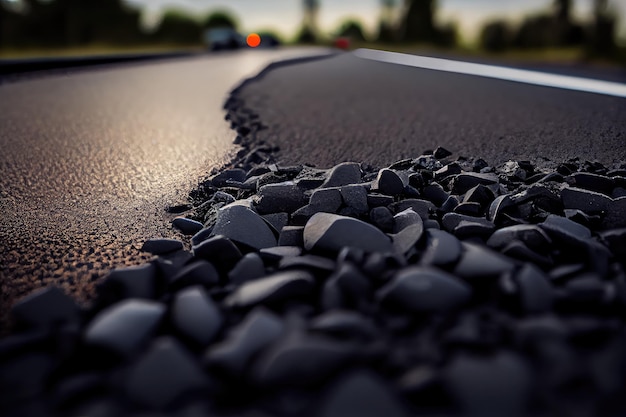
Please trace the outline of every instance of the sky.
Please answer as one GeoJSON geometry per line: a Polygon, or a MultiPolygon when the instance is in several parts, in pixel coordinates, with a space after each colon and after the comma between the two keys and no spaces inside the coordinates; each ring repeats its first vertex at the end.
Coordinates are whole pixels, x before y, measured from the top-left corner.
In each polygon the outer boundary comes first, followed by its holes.
{"type": "MultiPolygon", "coordinates": [[[[252,31],[266,29],[271,29],[288,38],[294,36],[301,23],[302,15],[302,0],[124,0],[128,3],[139,6],[144,10],[143,17],[145,24],[149,26],[158,23],[163,11],[169,8],[178,8],[192,13],[205,15],[211,11],[218,9],[230,11],[238,17],[243,31],[252,31]]],[[[485,21],[500,17],[516,22],[529,13],[550,9],[553,0],[439,0],[438,22],[455,22],[466,42],[471,42],[475,39],[485,21]]],[[[375,33],[380,11],[380,0],[320,0],[321,4],[318,23],[322,30],[329,32],[337,29],[340,24],[348,18],[357,18],[369,32],[375,33]]],[[[622,43],[626,43],[626,0],[609,0],[610,6],[620,15],[619,35],[622,43]]],[[[589,17],[593,0],[574,0],[574,16],[580,18],[589,17]]]]}

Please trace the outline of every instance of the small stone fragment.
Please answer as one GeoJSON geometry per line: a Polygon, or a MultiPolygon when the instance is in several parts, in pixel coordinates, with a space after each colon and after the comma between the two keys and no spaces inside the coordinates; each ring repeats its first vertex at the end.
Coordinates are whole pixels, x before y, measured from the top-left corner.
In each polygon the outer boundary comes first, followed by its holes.
{"type": "Polygon", "coordinates": [[[246,282],[239,286],[233,294],[226,299],[226,304],[231,307],[239,308],[243,308],[263,303],[270,304],[298,298],[310,296],[314,283],[314,279],[311,273],[301,270],[288,270],[290,271],[279,272],[269,276],[252,281],[246,282]]]}
{"type": "Polygon", "coordinates": [[[360,214],[368,212],[368,197],[367,192],[364,186],[354,184],[356,185],[350,185],[342,186],[340,190],[342,199],[344,204],[348,207],[354,209],[355,212],[360,214]]]}
{"type": "Polygon", "coordinates": [[[499,254],[479,245],[464,242],[463,245],[464,250],[460,260],[457,264],[454,270],[454,274],[471,282],[480,278],[495,277],[505,272],[511,271],[515,265],[511,260],[499,254]]]}
{"type": "Polygon", "coordinates": [[[17,325],[24,327],[47,327],[60,324],[66,322],[76,321],[79,317],[79,307],[72,298],[67,295],[59,288],[55,286],[51,286],[32,293],[18,301],[11,309],[11,314],[17,325]]]}
{"type": "Polygon", "coordinates": [[[337,187],[353,184],[361,182],[361,170],[359,164],[352,162],[345,162],[335,166],[331,169],[326,180],[320,188],[337,187]]]}
{"type": "Polygon", "coordinates": [[[286,226],[281,229],[278,241],[278,246],[297,246],[304,247],[304,242],[303,238],[304,226],[286,226]]]}
{"type": "Polygon", "coordinates": [[[197,233],[204,228],[203,224],[197,221],[183,217],[176,217],[172,222],[173,225],[180,230],[183,234],[188,235],[193,235],[197,233]]]}
{"type": "Polygon", "coordinates": [[[277,243],[276,238],[272,231],[261,217],[253,211],[245,207],[239,206],[230,206],[224,208],[219,211],[217,221],[213,229],[213,235],[222,235],[233,241],[258,250],[259,249],[275,246],[277,243]]]}
{"type": "Polygon", "coordinates": [[[229,270],[242,258],[242,254],[232,241],[225,237],[220,235],[214,236],[193,247],[192,249],[194,256],[207,260],[220,269],[225,270],[229,270]]]}
{"type": "Polygon", "coordinates": [[[219,280],[219,274],[212,264],[204,260],[197,260],[179,270],[177,274],[173,276],[169,283],[169,288],[173,291],[177,291],[185,287],[200,285],[206,288],[212,287],[218,284],[219,280]]]}
{"type": "Polygon", "coordinates": [[[552,307],[554,295],[552,287],[547,276],[539,269],[533,265],[528,263],[516,274],[516,278],[520,293],[520,299],[522,308],[528,313],[532,314],[536,314],[549,312],[552,307]]]}
{"type": "Polygon", "coordinates": [[[258,198],[256,202],[256,210],[261,214],[266,214],[282,212],[291,213],[308,203],[303,191],[294,182],[283,182],[285,183],[269,184],[260,187],[258,194],[258,198]]]}
{"type": "Polygon", "coordinates": [[[183,243],[179,240],[173,239],[148,239],[143,245],[141,249],[142,251],[151,253],[155,255],[167,254],[168,253],[183,249],[184,247],[183,243]]]}
{"type": "Polygon", "coordinates": [[[480,184],[485,185],[496,184],[498,180],[497,176],[493,174],[469,173],[462,173],[453,178],[452,184],[452,193],[460,195],[465,193],[472,188],[480,184]]]}
{"type": "Polygon", "coordinates": [[[405,185],[400,176],[394,171],[386,168],[380,170],[371,188],[383,194],[393,196],[401,194],[404,190],[405,185]]]}
{"type": "Polygon", "coordinates": [[[454,236],[444,231],[433,229],[428,229],[426,232],[426,246],[421,259],[421,264],[426,265],[439,266],[443,267],[451,265],[457,262],[461,255],[462,249],[460,241],[454,236]]]}
{"type": "Polygon", "coordinates": [[[172,305],[172,320],[175,327],[185,336],[200,345],[205,346],[209,344],[214,338],[221,327],[223,322],[222,315],[214,303],[206,292],[202,287],[196,286],[179,291],[175,296],[172,305]]]}

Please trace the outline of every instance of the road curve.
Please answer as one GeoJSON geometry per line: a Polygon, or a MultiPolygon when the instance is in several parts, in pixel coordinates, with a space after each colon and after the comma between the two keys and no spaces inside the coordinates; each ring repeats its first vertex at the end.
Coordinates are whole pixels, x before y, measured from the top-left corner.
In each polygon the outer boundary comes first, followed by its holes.
{"type": "Polygon", "coordinates": [[[541,86],[490,78],[398,65],[359,58],[356,53],[348,53],[323,61],[300,64],[278,69],[247,85],[237,93],[237,98],[258,115],[268,129],[260,131],[257,138],[280,147],[279,160],[287,164],[308,162],[325,168],[346,160],[364,161],[377,166],[385,166],[401,158],[413,157],[428,149],[441,145],[460,155],[482,157],[495,166],[510,159],[530,160],[540,166],[553,165],[566,159],[578,157],[610,164],[624,164],[626,156],[626,99],[591,93],[541,86]]]}
{"type": "Polygon", "coordinates": [[[243,79],[257,73],[271,62],[325,52],[321,50],[288,49],[247,51],[156,62],[106,66],[33,77],[0,85],[0,236],[0,296],[5,308],[18,297],[35,288],[52,283],[60,285],[83,300],[92,292],[94,279],[115,266],[138,263],[147,258],[136,249],[148,238],[174,236],[165,207],[186,197],[197,181],[211,169],[226,164],[237,150],[232,143],[234,134],[225,120],[222,105],[230,90],[243,79]]]}

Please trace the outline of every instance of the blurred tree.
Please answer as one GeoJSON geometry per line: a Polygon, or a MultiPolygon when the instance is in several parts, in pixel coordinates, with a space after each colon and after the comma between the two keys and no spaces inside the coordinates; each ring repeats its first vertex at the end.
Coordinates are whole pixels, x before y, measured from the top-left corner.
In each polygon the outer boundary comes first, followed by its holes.
{"type": "Polygon", "coordinates": [[[361,24],[356,21],[351,19],[346,21],[341,24],[337,32],[338,36],[350,38],[351,40],[359,42],[364,42],[366,39],[364,35],[363,29],[361,24]]]}
{"type": "Polygon", "coordinates": [[[394,19],[395,10],[397,6],[397,0],[380,0],[381,9],[379,23],[378,40],[381,42],[391,42],[397,40],[397,31],[394,19]]]}
{"type": "Polygon", "coordinates": [[[182,11],[173,9],[166,12],[163,17],[157,30],[154,35],[159,42],[182,44],[195,44],[200,42],[202,30],[201,24],[192,17],[182,11]]]}
{"type": "Polygon", "coordinates": [[[487,23],[482,29],[480,37],[480,46],[484,49],[491,52],[501,52],[507,49],[511,46],[511,39],[512,35],[508,23],[502,20],[495,20],[487,23]]]}
{"type": "Polygon", "coordinates": [[[587,46],[588,54],[597,56],[610,57],[614,56],[616,51],[616,19],[609,9],[607,0],[594,0],[594,9],[593,7],[594,19],[591,28],[587,46]]]}
{"type": "Polygon", "coordinates": [[[406,15],[404,21],[404,31],[403,38],[405,41],[428,42],[436,41],[438,37],[438,33],[434,23],[434,14],[436,6],[436,0],[405,0],[406,15]]]}
{"type": "Polygon", "coordinates": [[[556,15],[557,19],[562,21],[569,22],[571,13],[572,4],[572,0],[554,0],[554,4],[556,11],[556,15]]]}
{"type": "Polygon", "coordinates": [[[585,35],[583,26],[573,21],[571,17],[572,6],[573,4],[572,0],[554,0],[553,4],[554,8],[553,14],[543,14],[526,17],[520,26],[514,41],[515,46],[523,48],[537,48],[554,47],[579,46],[583,44],[585,40],[585,35]]]}
{"type": "Polygon", "coordinates": [[[238,24],[237,19],[231,14],[225,11],[216,11],[207,16],[202,25],[203,28],[208,29],[216,28],[225,27],[237,30],[238,24]]]}
{"type": "Polygon", "coordinates": [[[303,0],[303,18],[302,27],[297,37],[297,42],[302,43],[314,43],[318,40],[319,34],[317,24],[317,18],[319,10],[319,0],[303,0]]]}

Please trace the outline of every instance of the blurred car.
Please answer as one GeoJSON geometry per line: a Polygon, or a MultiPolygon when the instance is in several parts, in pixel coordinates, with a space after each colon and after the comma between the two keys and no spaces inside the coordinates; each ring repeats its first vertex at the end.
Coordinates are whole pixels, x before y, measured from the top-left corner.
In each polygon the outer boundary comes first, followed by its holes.
{"type": "Polygon", "coordinates": [[[261,32],[259,35],[261,39],[261,43],[258,47],[267,48],[273,48],[277,47],[281,45],[281,42],[274,34],[261,32]]]}
{"type": "Polygon", "coordinates": [[[203,38],[205,46],[211,51],[228,50],[238,49],[245,46],[246,42],[243,36],[233,29],[226,27],[218,28],[209,29],[204,32],[203,38]]]}

